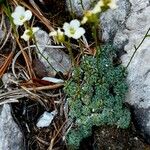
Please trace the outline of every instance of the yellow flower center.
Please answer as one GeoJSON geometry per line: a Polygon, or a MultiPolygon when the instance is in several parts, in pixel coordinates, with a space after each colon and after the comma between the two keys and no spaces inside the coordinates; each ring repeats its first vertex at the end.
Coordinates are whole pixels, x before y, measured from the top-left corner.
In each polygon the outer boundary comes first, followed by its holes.
{"type": "Polygon", "coordinates": [[[20,20],[23,20],[25,18],[22,14],[22,16],[20,16],[20,20]]]}
{"type": "Polygon", "coordinates": [[[33,34],[33,31],[31,30],[27,32],[26,35],[28,35],[30,38],[33,34]]]}
{"type": "Polygon", "coordinates": [[[75,32],[76,30],[72,27],[71,26],[69,30],[71,34],[75,34],[75,32]]]}
{"type": "Polygon", "coordinates": [[[93,15],[91,11],[87,11],[86,10],[85,15],[87,18],[92,16],[93,15]]]}

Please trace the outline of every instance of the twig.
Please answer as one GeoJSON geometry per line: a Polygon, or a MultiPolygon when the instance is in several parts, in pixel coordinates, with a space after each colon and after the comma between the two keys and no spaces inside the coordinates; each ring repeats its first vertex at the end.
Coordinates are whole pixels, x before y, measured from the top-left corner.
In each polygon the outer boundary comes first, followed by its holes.
{"type": "Polygon", "coordinates": [[[56,89],[61,87],[65,85],[63,84],[54,84],[56,85],[51,85],[38,87],[30,88],[25,88],[29,91],[34,91],[47,90],[56,89]]]}
{"type": "Polygon", "coordinates": [[[0,79],[2,77],[6,70],[9,66],[12,60],[12,56],[13,58],[14,51],[12,51],[9,55],[0,69],[0,79]]]}
{"type": "Polygon", "coordinates": [[[53,149],[54,139],[55,138],[52,138],[50,144],[50,145],[47,150],[52,150],[53,149]]]}
{"type": "Polygon", "coordinates": [[[41,139],[37,136],[36,135],[36,139],[41,143],[47,146],[49,146],[49,142],[47,142],[41,139]]]}
{"type": "Polygon", "coordinates": [[[2,49],[5,45],[8,40],[12,30],[12,28],[11,26],[6,37],[1,47],[0,48],[1,51],[2,49]]]}

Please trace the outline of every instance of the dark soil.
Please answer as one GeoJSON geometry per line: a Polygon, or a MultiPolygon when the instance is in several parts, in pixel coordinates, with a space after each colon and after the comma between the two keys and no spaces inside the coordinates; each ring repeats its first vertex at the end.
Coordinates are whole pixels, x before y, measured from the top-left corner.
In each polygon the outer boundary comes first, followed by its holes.
{"type": "Polygon", "coordinates": [[[150,146],[144,143],[140,137],[139,138],[135,130],[132,124],[132,127],[128,129],[120,129],[115,127],[109,126],[104,126],[95,128],[93,132],[93,136],[87,139],[84,139],[81,144],[80,150],[117,150],[150,150],[150,146]]]}

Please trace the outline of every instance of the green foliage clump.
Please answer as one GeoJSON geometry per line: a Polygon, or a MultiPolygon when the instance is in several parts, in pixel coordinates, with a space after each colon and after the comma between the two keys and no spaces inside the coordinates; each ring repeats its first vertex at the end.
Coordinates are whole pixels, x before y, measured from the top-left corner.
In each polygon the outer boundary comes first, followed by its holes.
{"type": "Polygon", "coordinates": [[[107,46],[100,47],[99,53],[95,56],[83,56],[80,66],[74,68],[72,77],[66,84],[64,89],[68,97],[68,102],[70,111],[69,112],[69,117],[74,120],[74,124],[67,136],[68,146],[74,149],[78,148],[81,140],[86,137],[91,135],[92,131],[92,126],[97,125],[95,126],[105,125],[103,124],[110,125],[115,125],[121,128],[128,128],[130,121],[130,113],[128,109],[124,107],[123,102],[125,95],[127,91],[126,74],[127,76],[126,69],[121,65],[114,65],[113,61],[116,56],[116,52],[111,45],[107,46]]]}

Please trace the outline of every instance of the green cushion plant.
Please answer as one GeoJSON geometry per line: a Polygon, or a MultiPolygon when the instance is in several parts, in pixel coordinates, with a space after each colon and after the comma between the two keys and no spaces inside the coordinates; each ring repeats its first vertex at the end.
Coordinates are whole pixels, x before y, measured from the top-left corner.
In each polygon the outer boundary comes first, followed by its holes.
{"type": "Polygon", "coordinates": [[[110,45],[102,46],[99,50],[95,57],[93,56],[84,55],[81,61],[80,66],[74,67],[71,79],[67,81],[64,89],[68,97],[69,111],[69,117],[75,122],[67,135],[67,140],[68,146],[72,149],[78,149],[80,142],[82,139],[91,135],[93,126],[108,125],[115,125],[121,128],[127,128],[130,123],[130,112],[124,105],[125,95],[128,89],[127,85],[126,80],[127,73],[125,68],[121,65],[114,65],[113,61],[116,56],[116,50],[110,45]]]}

